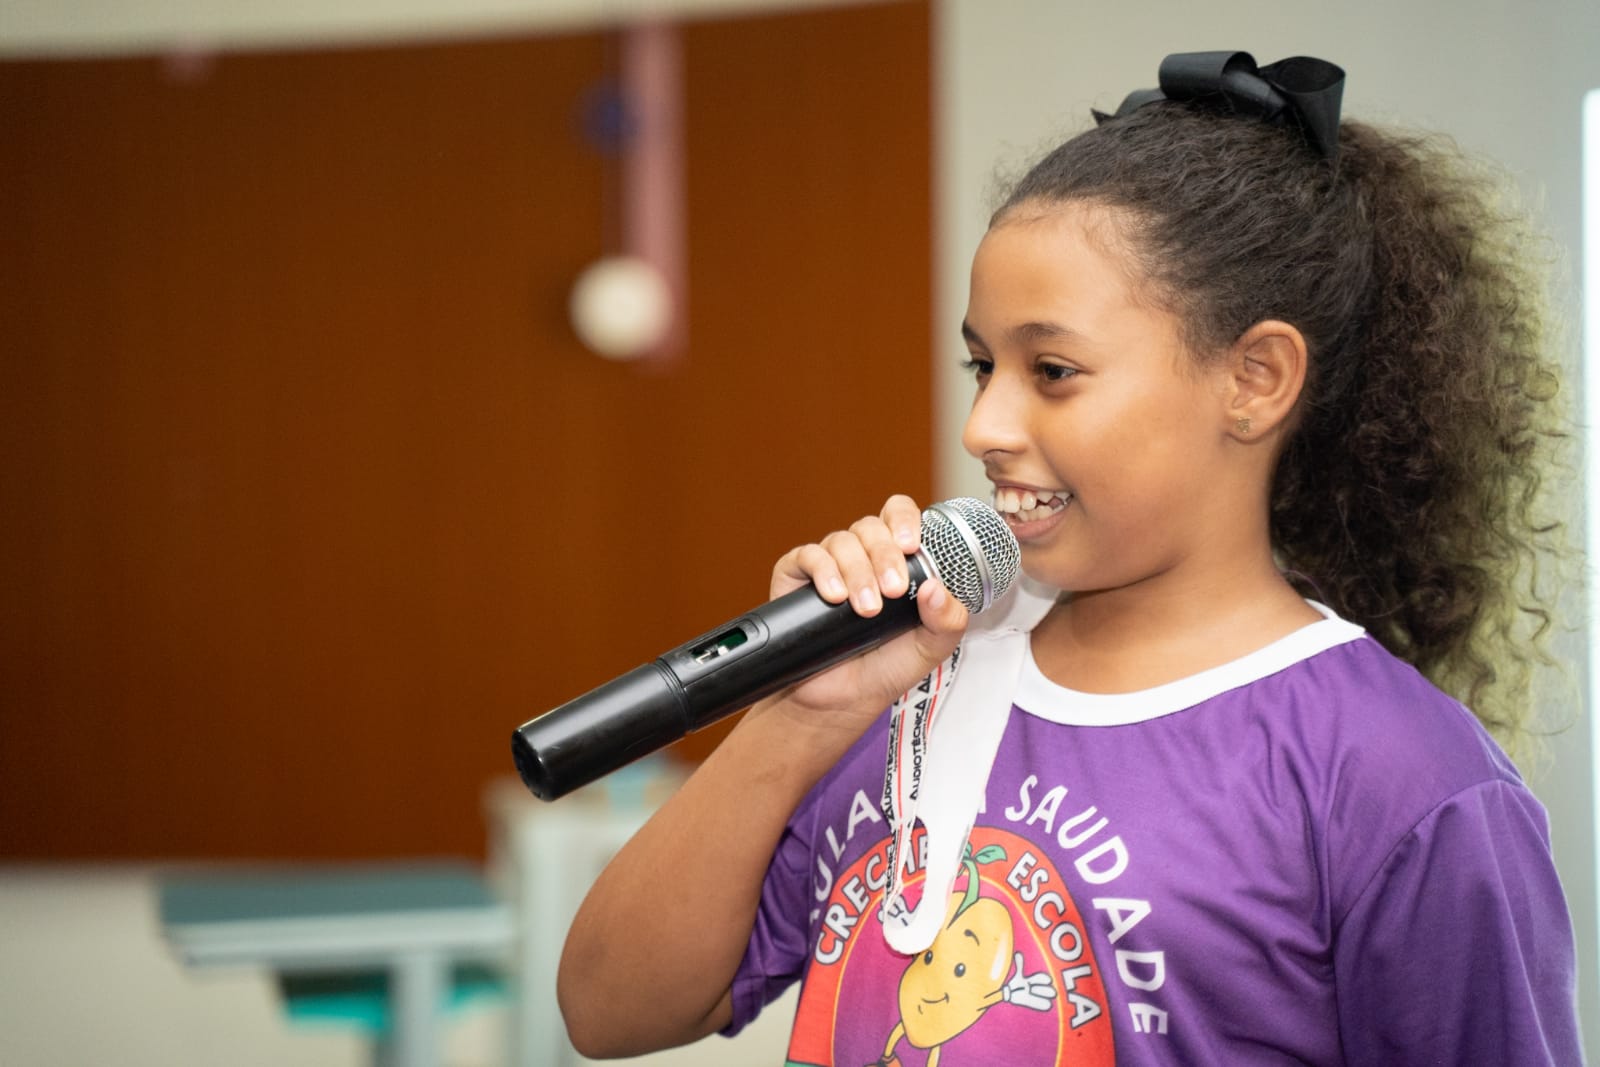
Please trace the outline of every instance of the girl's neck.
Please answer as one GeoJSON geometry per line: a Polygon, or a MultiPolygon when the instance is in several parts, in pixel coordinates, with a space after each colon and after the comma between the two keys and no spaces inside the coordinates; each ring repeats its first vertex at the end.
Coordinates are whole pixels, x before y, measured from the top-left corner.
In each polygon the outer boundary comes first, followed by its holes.
{"type": "Polygon", "coordinates": [[[1081,692],[1104,693],[1134,692],[1177,680],[1240,658],[1322,618],[1270,564],[1245,574],[1215,575],[1201,582],[1153,579],[1120,589],[1085,592],[1063,598],[1033,632],[1032,647],[1035,660],[1047,679],[1081,692]]]}

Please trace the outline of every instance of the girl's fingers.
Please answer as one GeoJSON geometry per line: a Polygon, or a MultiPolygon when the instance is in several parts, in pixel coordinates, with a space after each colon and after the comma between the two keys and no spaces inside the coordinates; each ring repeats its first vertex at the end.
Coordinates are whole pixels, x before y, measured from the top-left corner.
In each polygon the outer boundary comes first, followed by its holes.
{"type": "Polygon", "coordinates": [[[892,598],[902,596],[909,586],[909,575],[905,553],[900,549],[896,534],[881,517],[868,517],[857,521],[850,530],[866,555],[874,584],[884,597],[892,598]]]}
{"type": "Polygon", "coordinates": [[[921,508],[910,496],[894,495],[887,501],[879,516],[889,529],[902,556],[912,555],[920,546],[921,524],[921,508]]]}
{"type": "MultiPolygon", "coordinates": [[[[847,530],[833,532],[816,543],[800,546],[784,556],[774,568],[772,589],[775,598],[810,582],[830,604],[848,601],[856,613],[869,618],[881,613],[885,599],[904,597],[909,584],[908,556],[920,547],[921,511],[911,497],[892,497],[877,516],[862,517],[847,530]]],[[[951,654],[965,632],[969,612],[936,578],[920,583],[916,602],[921,625],[871,651],[800,685],[793,693],[802,705],[820,708],[879,710],[951,654]]]]}
{"type": "Polygon", "coordinates": [[[814,585],[826,601],[839,604],[848,597],[848,588],[833,555],[821,545],[813,543],[796,548],[781,558],[775,566],[772,584],[772,596],[776,597],[809,583],[814,585]]]}
{"type": "Polygon", "coordinates": [[[881,573],[867,543],[883,539],[873,536],[870,531],[857,531],[863,523],[858,523],[849,530],[830,534],[821,544],[832,555],[844,583],[848,589],[851,602],[858,614],[869,617],[877,614],[881,609],[884,595],[897,595],[886,590],[881,583],[881,573]]]}
{"type": "Polygon", "coordinates": [[[918,594],[919,615],[924,628],[936,634],[960,636],[968,626],[970,614],[964,604],[948,591],[938,579],[934,578],[924,583],[918,594]]]}
{"type": "Polygon", "coordinates": [[[840,531],[829,535],[821,543],[802,546],[784,556],[774,569],[771,589],[774,598],[810,582],[829,603],[840,603],[848,598],[856,611],[863,616],[874,616],[881,610],[883,597],[871,559],[861,542],[853,533],[840,531]]]}
{"type": "Polygon", "coordinates": [[[919,590],[917,600],[922,627],[915,633],[914,640],[924,672],[950,655],[963,636],[968,622],[969,613],[963,604],[948,592],[938,579],[929,579],[919,590]]]}
{"type": "Polygon", "coordinates": [[[921,510],[909,496],[900,495],[889,498],[879,516],[862,517],[846,531],[836,531],[816,543],[798,547],[779,560],[773,572],[772,593],[775,597],[810,582],[829,603],[839,603],[848,598],[859,615],[874,616],[881,610],[884,599],[904,596],[909,586],[908,556],[916,551],[920,544],[921,510]]]}

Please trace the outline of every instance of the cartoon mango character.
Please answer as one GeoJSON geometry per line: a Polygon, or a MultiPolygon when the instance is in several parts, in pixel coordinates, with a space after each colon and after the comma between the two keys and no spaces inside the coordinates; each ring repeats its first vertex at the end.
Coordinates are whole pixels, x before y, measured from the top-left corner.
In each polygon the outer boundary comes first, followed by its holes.
{"type": "Polygon", "coordinates": [[[1048,1010],[1056,993],[1049,973],[1023,974],[1023,953],[1014,951],[1014,935],[1010,914],[1000,901],[980,896],[978,864],[1002,861],[1007,857],[1000,845],[989,845],[973,856],[969,843],[963,861],[968,881],[964,892],[951,894],[944,925],[930,947],[908,965],[899,984],[898,1001],[900,1020],[888,1039],[880,1065],[899,1063],[892,1053],[902,1038],[915,1048],[930,1049],[927,1067],[937,1067],[941,1047],[976,1023],[989,1009],[1002,1002],[1041,1011],[1048,1010]]]}

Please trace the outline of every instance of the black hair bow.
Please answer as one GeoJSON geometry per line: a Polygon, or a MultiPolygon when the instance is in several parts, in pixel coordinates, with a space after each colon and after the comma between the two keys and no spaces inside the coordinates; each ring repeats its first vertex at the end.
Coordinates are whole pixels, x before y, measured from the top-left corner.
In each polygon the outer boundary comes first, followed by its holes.
{"type": "Polygon", "coordinates": [[[1310,146],[1328,161],[1337,160],[1338,132],[1345,71],[1336,65],[1313,57],[1293,57],[1259,68],[1247,52],[1197,52],[1168,55],[1158,68],[1160,88],[1135,91],[1126,97],[1114,115],[1093,111],[1098,123],[1125,116],[1149,103],[1164,100],[1186,102],[1298,130],[1310,146]]]}

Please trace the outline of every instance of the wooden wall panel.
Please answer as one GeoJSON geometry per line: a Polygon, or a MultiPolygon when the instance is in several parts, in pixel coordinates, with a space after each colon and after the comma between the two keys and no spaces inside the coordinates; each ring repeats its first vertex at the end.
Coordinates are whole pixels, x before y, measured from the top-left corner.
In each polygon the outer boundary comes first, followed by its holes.
{"type": "MultiPolygon", "coordinates": [[[[564,321],[567,286],[603,248],[603,161],[581,137],[576,113],[613,53],[602,35],[325,52],[222,56],[202,79],[175,78],[158,59],[0,64],[0,855],[17,858],[318,857],[480,852],[482,784],[511,771],[507,742],[513,726],[761,600],[773,558],[902,489],[927,497],[931,481],[928,15],[924,3],[692,24],[685,29],[691,312],[689,351],[670,372],[609,364],[582,351],[564,321]]],[[[712,730],[683,747],[695,757],[719,736],[712,730]]]]}

